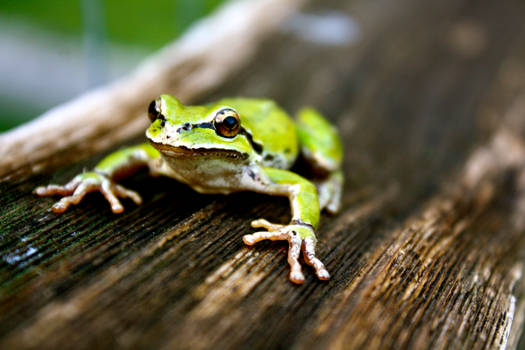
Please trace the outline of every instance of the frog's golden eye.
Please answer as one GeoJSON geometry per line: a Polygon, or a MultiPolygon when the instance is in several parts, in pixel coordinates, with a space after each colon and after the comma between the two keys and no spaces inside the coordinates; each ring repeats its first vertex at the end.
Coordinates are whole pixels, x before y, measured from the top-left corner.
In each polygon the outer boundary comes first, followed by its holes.
{"type": "Polygon", "coordinates": [[[160,97],[159,99],[153,100],[150,104],[148,108],[148,116],[151,122],[154,122],[155,120],[160,118],[165,119],[163,115],[161,113],[161,104],[160,97]]]}
{"type": "Polygon", "coordinates": [[[214,121],[214,125],[217,133],[224,137],[231,138],[235,136],[240,130],[241,125],[240,120],[239,114],[234,110],[230,108],[225,108],[217,111],[214,121]]]}

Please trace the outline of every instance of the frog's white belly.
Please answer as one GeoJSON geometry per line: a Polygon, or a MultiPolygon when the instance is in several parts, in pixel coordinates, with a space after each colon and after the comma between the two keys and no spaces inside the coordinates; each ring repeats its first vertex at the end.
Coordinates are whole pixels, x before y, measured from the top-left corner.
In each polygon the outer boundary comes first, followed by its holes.
{"type": "Polygon", "coordinates": [[[235,160],[203,156],[193,157],[175,158],[164,156],[163,161],[160,167],[157,171],[162,174],[176,179],[181,182],[189,185],[198,192],[207,193],[220,193],[227,194],[233,192],[241,191],[243,186],[241,185],[246,179],[246,175],[244,169],[247,164],[246,160],[235,160]]]}

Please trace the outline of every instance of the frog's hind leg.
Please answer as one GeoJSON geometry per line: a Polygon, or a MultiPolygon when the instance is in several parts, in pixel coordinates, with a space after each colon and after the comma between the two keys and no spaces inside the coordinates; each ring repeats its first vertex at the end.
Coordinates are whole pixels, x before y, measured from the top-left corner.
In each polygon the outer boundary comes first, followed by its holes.
{"type": "Polygon", "coordinates": [[[342,190],[344,178],[341,170],[330,173],[327,177],[320,180],[313,181],[318,191],[319,205],[322,211],[324,208],[328,213],[333,214],[337,213],[339,211],[341,202],[342,190]]]}
{"type": "Polygon", "coordinates": [[[282,240],[287,241],[289,246],[288,255],[288,262],[290,266],[290,280],[295,283],[303,283],[305,279],[299,259],[302,250],[305,262],[314,267],[317,277],[321,280],[328,280],[330,276],[323,263],[317,257],[315,252],[316,238],[315,231],[319,223],[320,211],[316,188],[310,181],[290,171],[272,168],[262,168],[256,171],[260,177],[258,182],[254,182],[251,190],[271,195],[288,196],[292,211],[292,221],[287,225],[272,223],[264,219],[253,220],[251,224],[253,228],[263,228],[267,231],[259,231],[243,236],[243,241],[248,245],[252,245],[262,240],[282,240]]]}
{"type": "Polygon", "coordinates": [[[325,209],[332,214],[339,212],[344,178],[341,168],[343,156],[342,143],[336,128],[324,118],[315,110],[311,108],[305,108],[300,111],[297,118],[297,127],[302,156],[307,162],[315,174],[314,182],[316,186],[318,194],[320,208],[325,209]]]}

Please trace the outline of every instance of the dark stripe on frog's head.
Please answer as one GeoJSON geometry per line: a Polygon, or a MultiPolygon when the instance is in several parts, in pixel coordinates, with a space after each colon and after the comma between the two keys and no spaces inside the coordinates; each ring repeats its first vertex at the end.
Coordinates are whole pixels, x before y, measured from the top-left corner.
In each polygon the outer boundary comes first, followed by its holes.
{"type": "Polygon", "coordinates": [[[247,138],[255,152],[259,154],[261,154],[263,150],[263,147],[258,143],[254,141],[252,135],[245,130],[247,129],[241,128],[240,134],[244,135],[247,138]]]}
{"type": "Polygon", "coordinates": [[[179,134],[185,131],[189,131],[195,128],[205,128],[215,130],[213,123],[209,122],[205,122],[203,123],[194,124],[188,123],[184,123],[181,127],[177,129],[177,131],[179,134]]]}

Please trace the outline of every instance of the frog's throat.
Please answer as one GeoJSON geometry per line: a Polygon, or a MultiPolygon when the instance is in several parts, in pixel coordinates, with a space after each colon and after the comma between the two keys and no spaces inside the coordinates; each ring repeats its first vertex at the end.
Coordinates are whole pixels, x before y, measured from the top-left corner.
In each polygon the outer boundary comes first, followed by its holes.
{"type": "Polygon", "coordinates": [[[173,146],[150,141],[153,146],[158,150],[165,156],[175,158],[202,157],[209,157],[230,158],[244,160],[248,158],[248,154],[239,152],[234,150],[221,149],[213,148],[202,148],[190,149],[186,147],[182,146],[173,146]]]}

